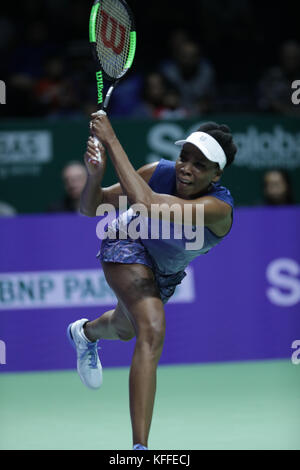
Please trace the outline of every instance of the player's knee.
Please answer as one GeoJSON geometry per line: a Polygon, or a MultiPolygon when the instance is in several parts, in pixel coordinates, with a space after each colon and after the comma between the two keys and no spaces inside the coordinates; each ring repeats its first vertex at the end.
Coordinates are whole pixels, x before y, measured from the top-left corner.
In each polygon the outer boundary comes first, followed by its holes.
{"type": "Polygon", "coordinates": [[[161,352],[164,343],[165,333],[165,325],[163,321],[158,320],[154,321],[150,321],[145,325],[140,327],[137,335],[137,339],[138,343],[149,350],[149,352],[155,355],[161,352]]]}

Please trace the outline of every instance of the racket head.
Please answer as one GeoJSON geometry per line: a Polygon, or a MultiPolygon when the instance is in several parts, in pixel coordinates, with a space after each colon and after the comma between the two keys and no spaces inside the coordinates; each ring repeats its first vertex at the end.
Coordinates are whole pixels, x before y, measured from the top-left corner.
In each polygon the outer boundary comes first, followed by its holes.
{"type": "Polygon", "coordinates": [[[131,10],[125,0],[95,0],[91,11],[89,23],[89,35],[90,43],[97,70],[96,75],[98,94],[98,105],[101,105],[103,98],[102,94],[103,88],[103,79],[114,82],[120,80],[129,70],[133,62],[136,48],[136,35],[134,18],[131,10]]]}

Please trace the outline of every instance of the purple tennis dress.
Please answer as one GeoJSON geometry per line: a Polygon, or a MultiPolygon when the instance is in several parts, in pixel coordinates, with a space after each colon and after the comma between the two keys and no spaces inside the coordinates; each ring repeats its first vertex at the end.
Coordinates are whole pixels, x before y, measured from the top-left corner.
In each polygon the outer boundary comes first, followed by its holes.
{"type": "MultiPolygon", "coordinates": [[[[142,264],[151,268],[155,276],[163,303],[166,304],[175,291],[176,287],[186,276],[185,269],[192,260],[198,256],[208,253],[212,247],[221,242],[226,237],[219,237],[212,233],[208,228],[204,226],[204,242],[201,248],[196,250],[186,249],[186,243],[192,243],[194,239],[186,239],[183,232],[179,240],[173,223],[169,223],[170,229],[170,237],[156,239],[150,238],[152,220],[148,219],[147,229],[149,236],[133,239],[126,233],[126,239],[120,239],[120,230],[130,224],[138,215],[130,209],[120,215],[107,227],[109,232],[115,234],[117,239],[107,238],[102,241],[100,250],[97,256],[102,261],[129,264],[142,264]]],[[[176,190],[176,184],[175,163],[165,159],[161,159],[148,184],[155,193],[175,195],[176,190]]],[[[233,199],[228,189],[218,184],[213,184],[212,188],[206,195],[213,196],[227,203],[233,208],[234,204],[233,199]]],[[[160,225],[162,221],[156,223],[160,225]]]]}

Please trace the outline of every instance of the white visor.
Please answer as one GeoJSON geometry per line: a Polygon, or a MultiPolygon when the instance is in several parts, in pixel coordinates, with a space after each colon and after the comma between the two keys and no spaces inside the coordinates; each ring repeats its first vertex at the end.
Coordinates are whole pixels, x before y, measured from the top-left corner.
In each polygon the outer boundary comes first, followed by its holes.
{"type": "Polygon", "coordinates": [[[187,143],[190,143],[196,146],[205,156],[209,160],[218,164],[221,170],[223,170],[227,163],[227,159],[225,153],[219,143],[212,137],[208,134],[203,132],[193,132],[186,140],[182,140],[175,142],[175,145],[182,146],[187,143]]]}

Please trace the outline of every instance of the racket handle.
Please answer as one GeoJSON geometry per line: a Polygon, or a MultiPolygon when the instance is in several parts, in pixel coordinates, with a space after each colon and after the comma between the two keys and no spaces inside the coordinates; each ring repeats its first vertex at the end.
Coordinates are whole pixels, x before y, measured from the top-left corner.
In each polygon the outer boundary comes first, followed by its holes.
{"type": "MultiPolygon", "coordinates": [[[[96,147],[99,148],[100,141],[99,140],[96,136],[93,136],[93,140],[96,147]]],[[[95,114],[102,115],[106,115],[107,113],[103,110],[102,109],[96,112],[98,113],[95,114]]],[[[101,162],[101,154],[99,150],[98,151],[97,155],[98,157],[98,161],[101,162]]]]}
{"type": "MultiPolygon", "coordinates": [[[[97,159],[100,163],[101,161],[101,154],[99,148],[100,141],[99,140],[96,136],[93,136],[93,140],[95,147],[96,145],[97,151],[97,159]]],[[[90,161],[92,160],[91,158],[90,161]]]]}

